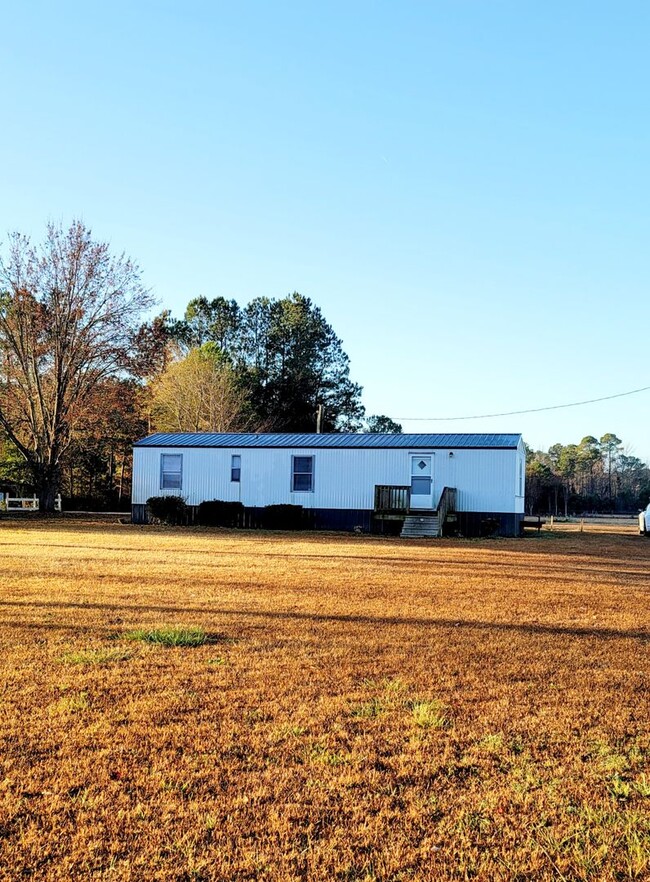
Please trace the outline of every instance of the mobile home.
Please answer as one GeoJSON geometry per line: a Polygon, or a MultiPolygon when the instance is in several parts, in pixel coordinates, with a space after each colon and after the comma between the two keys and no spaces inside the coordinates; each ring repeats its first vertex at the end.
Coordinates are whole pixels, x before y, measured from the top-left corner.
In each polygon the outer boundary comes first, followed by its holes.
{"type": "Polygon", "coordinates": [[[204,500],[240,501],[247,511],[256,512],[269,505],[292,504],[308,509],[315,529],[382,531],[389,520],[398,521],[404,535],[440,535],[445,529],[471,536],[489,532],[517,536],[524,513],[525,448],[520,434],[308,434],[157,433],[134,444],[132,503],[133,522],[147,522],[147,498],[169,494],[182,496],[188,505],[196,507],[204,500]]]}

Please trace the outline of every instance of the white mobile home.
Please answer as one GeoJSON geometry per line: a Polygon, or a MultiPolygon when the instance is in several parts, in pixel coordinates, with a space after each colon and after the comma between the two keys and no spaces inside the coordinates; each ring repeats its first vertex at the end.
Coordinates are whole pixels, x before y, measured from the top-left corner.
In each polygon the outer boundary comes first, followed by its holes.
{"type": "Polygon", "coordinates": [[[163,495],[181,495],[189,506],[198,507],[202,501],[217,500],[241,503],[251,513],[270,505],[287,504],[302,506],[310,515],[316,529],[380,531],[390,519],[400,521],[409,535],[440,535],[447,519],[464,536],[496,531],[502,535],[518,535],[524,512],[525,448],[520,434],[262,434],[160,433],[141,440],[134,445],[132,504],[133,522],[144,523],[147,519],[146,499],[163,495]]]}

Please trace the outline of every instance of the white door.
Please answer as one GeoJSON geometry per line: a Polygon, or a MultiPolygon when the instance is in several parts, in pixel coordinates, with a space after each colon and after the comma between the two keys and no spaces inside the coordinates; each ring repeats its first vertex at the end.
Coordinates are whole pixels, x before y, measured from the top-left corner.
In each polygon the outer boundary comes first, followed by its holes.
{"type": "Polygon", "coordinates": [[[410,487],[410,509],[433,509],[432,455],[411,455],[410,458],[411,467],[410,472],[411,476],[410,487]]]}

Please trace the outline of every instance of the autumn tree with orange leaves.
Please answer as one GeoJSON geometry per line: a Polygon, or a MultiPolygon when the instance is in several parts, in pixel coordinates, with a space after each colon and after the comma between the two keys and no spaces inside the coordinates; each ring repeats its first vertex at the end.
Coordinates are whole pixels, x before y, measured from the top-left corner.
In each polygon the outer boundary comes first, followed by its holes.
{"type": "Polygon", "coordinates": [[[151,304],[151,297],[142,284],[139,267],[124,255],[112,256],[108,244],[94,241],[90,231],[81,221],[74,221],[68,229],[50,223],[43,243],[36,245],[19,233],[10,234],[6,256],[0,257],[0,427],[24,460],[29,469],[42,511],[51,511],[61,484],[61,465],[100,385],[126,371],[143,310],[151,304]]]}

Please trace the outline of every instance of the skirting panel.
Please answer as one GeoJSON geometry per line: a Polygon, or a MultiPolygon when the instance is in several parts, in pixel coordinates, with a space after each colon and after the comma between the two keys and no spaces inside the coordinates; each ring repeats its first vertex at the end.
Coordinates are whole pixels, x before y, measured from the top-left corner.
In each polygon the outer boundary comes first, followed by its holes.
{"type": "MultiPolygon", "coordinates": [[[[352,532],[400,534],[402,521],[383,521],[375,519],[372,510],[324,509],[304,509],[301,528],[306,529],[352,532]]],[[[455,524],[446,524],[445,535],[459,535],[471,538],[497,536],[512,537],[519,536],[523,514],[484,512],[457,512],[455,524]]],[[[245,528],[261,528],[268,527],[263,508],[245,508],[241,525],[245,528]]],[[[148,524],[147,507],[143,504],[133,504],[132,509],[132,522],[136,524],[148,524]]],[[[194,520],[195,511],[191,511],[189,519],[191,524],[194,520]]]]}
{"type": "Polygon", "coordinates": [[[524,514],[484,512],[457,512],[457,530],[463,537],[474,538],[495,536],[510,537],[516,537],[520,535],[520,525],[524,514]]]}
{"type": "Polygon", "coordinates": [[[148,523],[146,507],[146,504],[132,504],[131,509],[131,515],[132,523],[139,524],[144,524],[148,523]]]}

